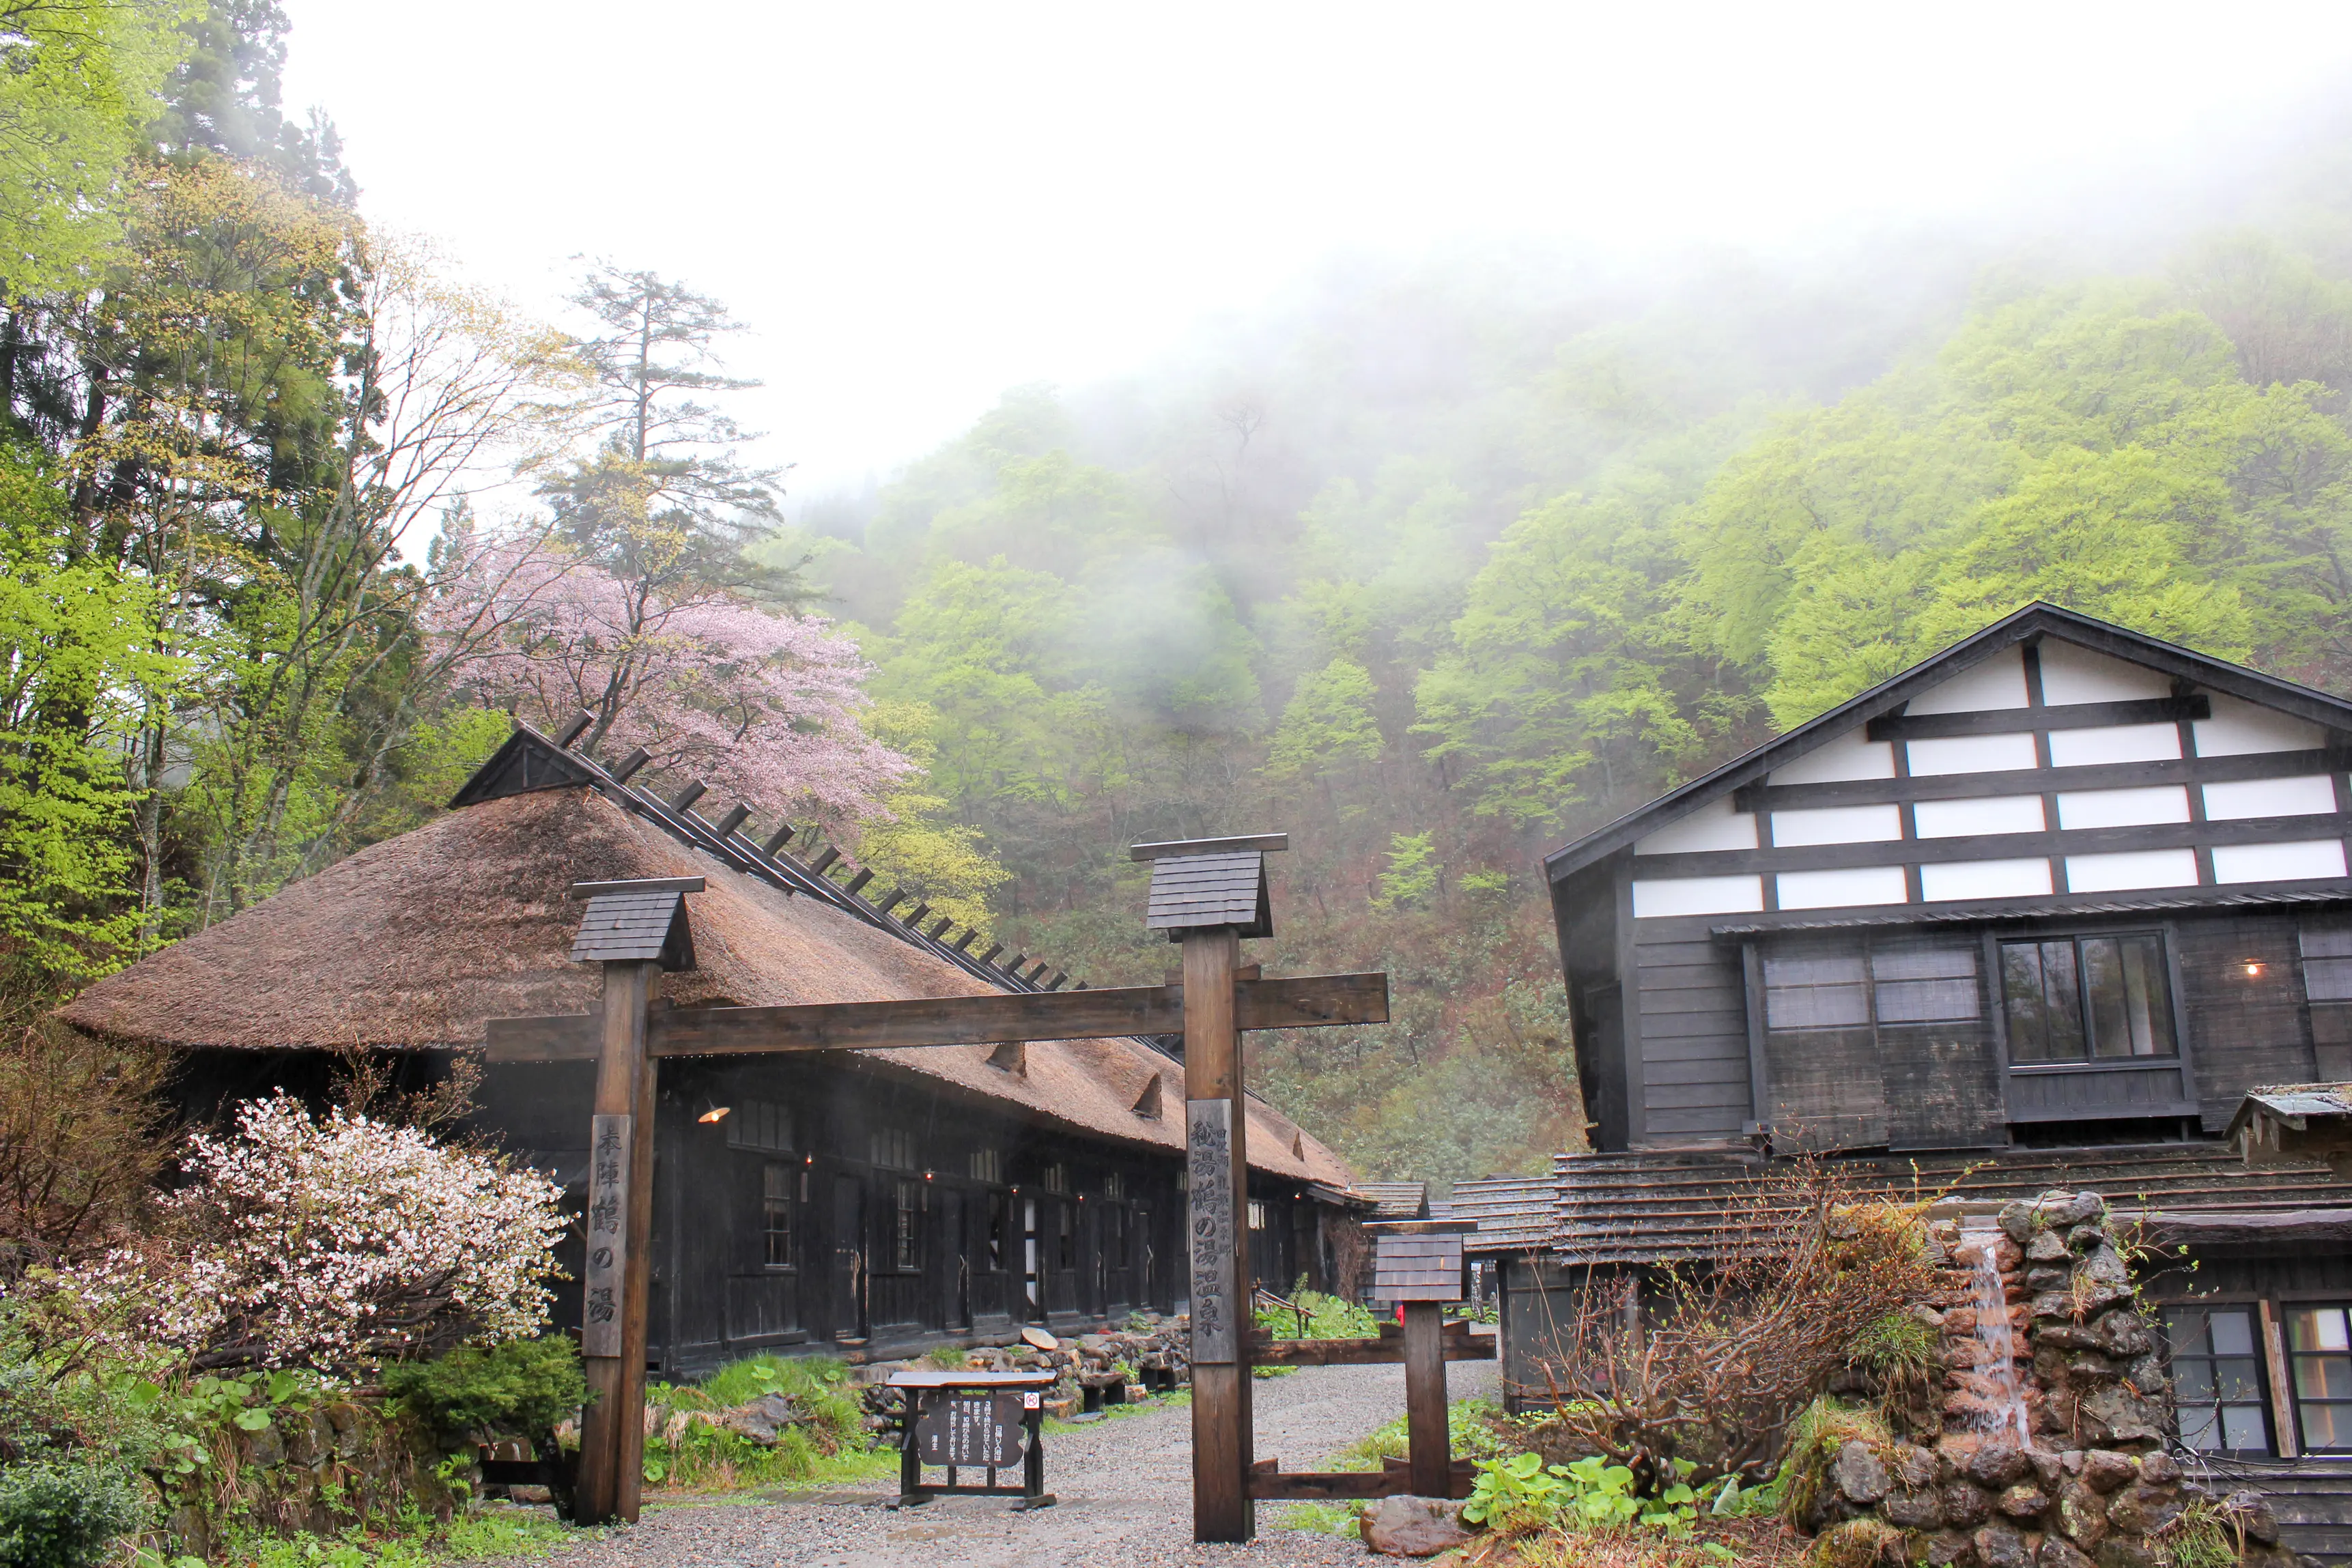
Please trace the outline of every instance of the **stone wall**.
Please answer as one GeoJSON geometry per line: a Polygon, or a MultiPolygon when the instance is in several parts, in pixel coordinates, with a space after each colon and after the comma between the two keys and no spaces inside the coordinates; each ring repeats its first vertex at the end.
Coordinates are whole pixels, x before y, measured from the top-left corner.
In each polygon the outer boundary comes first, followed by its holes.
{"type": "Polygon", "coordinates": [[[2221,1495],[2202,1486],[2166,1448],[2170,1396],[2154,1334],[2141,1310],[2099,1194],[2054,1192],[2004,1207],[1995,1227],[1944,1221],[1930,1231],[1940,1265],[1937,1292],[1918,1314],[1936,1333],[1937,1352],[1927,1377],[1884,1400],[1892,1416],[1890,1441],[1849,1437],[1830,1462],[1810,1526],[1824,1532],[1824,1558],[1853,1557],[1900,1532],[1904,1557],[1938,1568],[2155,1568],[2179,1561],[2189,1542],[2220,1538],[2258,1568],[2294,1568],[2266,1502],[2252,1491],[2221,1495]]]}

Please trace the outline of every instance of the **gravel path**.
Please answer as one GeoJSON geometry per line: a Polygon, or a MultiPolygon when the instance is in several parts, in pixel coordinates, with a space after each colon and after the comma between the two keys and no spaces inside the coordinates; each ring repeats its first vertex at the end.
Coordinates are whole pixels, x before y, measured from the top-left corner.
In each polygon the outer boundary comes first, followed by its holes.
{"type": "MultiPolygon", "coordinates": [[[[892,1511],[836,1492],[819,1503],[776,1492],[764,1499],[651,1509],[641,1521],[545,1561],[567,1568],[1171,1568],[1248,1563],[1263,1568],[1309,1568],[1366,1562],[1365,1550],[1352,1538],[1284,1530],[1284,1505],[1260,1505],[1260,1539],[1249,1546],[1200,1546],[1190,1542],[1189,1409],[1179,1406],[1108,1420],[1046,1438],[1046,1486],[1061,1500],[1054,1508],[1022,1513],[997,1499],[941,1499],[912,1511],[892,1511]]],[[[1403,1412],[1402,1366],[1307,1367],[1255,1385],[1255,1453],[1292,1469],[1312,1469],[1403,1412]]],[[[1457,1398],[1494,1395],[1496,1364],[1474,1361],[1449,1365],[1449,1391],[1457,1398]]]]}

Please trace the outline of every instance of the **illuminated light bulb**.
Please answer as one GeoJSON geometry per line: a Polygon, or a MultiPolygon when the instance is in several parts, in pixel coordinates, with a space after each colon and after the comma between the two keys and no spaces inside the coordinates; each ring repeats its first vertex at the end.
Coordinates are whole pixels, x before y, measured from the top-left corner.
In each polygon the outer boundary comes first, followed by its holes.
{"type": "Polygon", "coordinates": [[[2264,967],[2261,964],[2256,962],[2248,962],[2243,967],[2245,975],[2250,978],[2258,978],[2263,975],[2264,967]]]}
{"type": "Polygon", "coordinates": [[[698,1116],[698,1122],[703,1124],[716,1124],[724,1120],[731,1113],[731,1106],[715,1106],[698,1116]]]}

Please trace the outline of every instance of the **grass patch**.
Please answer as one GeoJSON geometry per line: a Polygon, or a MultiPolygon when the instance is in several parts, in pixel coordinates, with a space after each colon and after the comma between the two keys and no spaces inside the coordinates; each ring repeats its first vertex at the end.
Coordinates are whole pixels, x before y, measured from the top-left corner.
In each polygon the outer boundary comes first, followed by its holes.
{"type": "MultiPolygon", "coordinates": [[[[1448,1408],[1449,1448],[1454,1458],[1491,1458],[1507,1457],[1525,1446],[1512,1444],[1497,1427],[1505,1419],[1496,1400],[1483,1397],[1456,1401],[1448,1408]]],[[[1346,1469],[1377,1469],[1385,1458],[1406,1458],[1408,1450],[1407,1417],[1400,1416],[1344,1449],[1338,1456],[1346,1469]]]]}
{"type": "Polygon", "coordinates": [[[1341,1503],[1306,1502],[1282,1506],[1278,1514],[1268,1520],[1273,1528],[1300,1532],[1355,1537],[1360,1534],[1360,1520],[1365,1505],[1360,1500],[1341,1503]]]}
{"type": "Polygon", "coordinates": [[[646,1446],[645,1479],[650,1484],[688,1491],[723,1491],[784,1485],[818,1486],[866,1479],[896,1464],[895,1451],[876,1448],[864,1428],[864,1406],[848,1383],[846,1364],[830,1358],[768,1355],[730,1363],[697,1385],[651,1384],[646,1394],[657,1423],[646,1446]],[[694,1418],[698,1413],[718,1413],[771,1396],[782,1395],[803,1418],[781,1429],[772,1447],[694,1418]]]}

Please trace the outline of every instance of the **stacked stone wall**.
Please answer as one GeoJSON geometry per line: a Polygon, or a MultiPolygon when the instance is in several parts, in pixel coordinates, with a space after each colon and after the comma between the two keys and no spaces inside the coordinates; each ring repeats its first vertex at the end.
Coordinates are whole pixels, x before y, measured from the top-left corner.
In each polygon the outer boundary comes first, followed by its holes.
{"type": "Polygon", "coordinates": [[[1843,1442],[1831,1463],[1810,1526],[1856,1542],[1901,1531],[1905,1557],[1937,1568],[2164,1568],[2182,1562],[2186,1542],[2218,1531],[2243,1561],[2262,1568],[2295,1568],[2266,1501],[2252,1491],[2221,1494],[2200,1484],[2166,1448],[2171,1396],[2156,1341],[2099,1194],[2054,1192],[2004,1207],[1994,1227],[1944,1221],[1930,1229],[1939,1265],[1937,1292],[1917,1313],[1937,1336],[1933,1370],[1924,1383],[1886,1399],[1896,1437],[1884,1445],[1858,1437],[1843,1442]]]}

